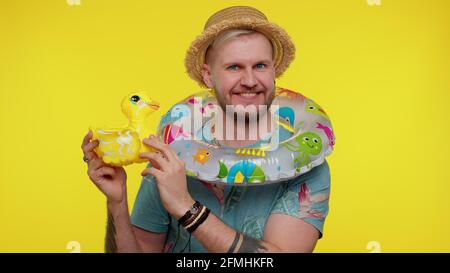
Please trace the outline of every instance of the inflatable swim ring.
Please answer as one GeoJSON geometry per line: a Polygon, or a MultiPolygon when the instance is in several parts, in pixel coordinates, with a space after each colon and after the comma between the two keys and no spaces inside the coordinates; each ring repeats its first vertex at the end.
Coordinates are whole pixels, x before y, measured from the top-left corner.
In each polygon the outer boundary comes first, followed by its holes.
{"type": "Polygon", "coordinates": [[[187,175],[209,182],[248,186],[273,183],[291,179],[302,174],[323,163],[326,156],[330,155],[335,143],[335,139],[329,118],[323,109],[313,101],[299,93],[286,89],[277,87],[274,99],[270,108],[270,113],[276,122],[274,128],[266,138],[249,147],[235,148],[220,145],[214,137],[215,116],[220,109],[213,90],[207,90],[192,95],[176,104],[162,117],[158,130],[158,135],[165,143],[170,145],[185,163],[187,175]],[[200,116],[200,125],[198,121],[200,116]]]}

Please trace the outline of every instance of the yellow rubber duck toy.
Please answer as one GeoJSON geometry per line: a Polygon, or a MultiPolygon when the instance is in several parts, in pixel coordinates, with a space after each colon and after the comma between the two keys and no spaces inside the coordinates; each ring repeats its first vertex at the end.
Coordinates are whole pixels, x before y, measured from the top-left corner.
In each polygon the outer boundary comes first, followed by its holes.
{"type": "Polygon", "coordinates": [[[134,92],[125,97],[121,102],[122,111],[129,121],[128,125],[122,128],[90,128],[93,133],[93,140],[98,139],[100,144],[95,148],[95,152],[104,162],[113,166],[123,166],[135,163],[140,163],[148,161],[139,157],[139,154],[145,152],[155,152],[156,150],[142,143],[143,139],[148,137],[152,133],[145,119],[159,108],[159,103],[153,100],[144,92],[134,92]]]}

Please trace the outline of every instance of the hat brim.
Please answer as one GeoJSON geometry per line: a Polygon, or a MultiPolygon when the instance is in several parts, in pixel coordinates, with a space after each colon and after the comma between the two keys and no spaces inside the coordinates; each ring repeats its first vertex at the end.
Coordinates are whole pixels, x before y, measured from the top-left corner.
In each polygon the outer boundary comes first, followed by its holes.
{"type": "Polygon", "coordinates": [[[208,46],[223,32],[232,29],[250,29],[261,33],[267,37],[271,42],[274,50],[274,55],[275,77],[277,78],[281,76],[295,57],[295,46],[286,31],[277,25],[268,21],[251,18],[242,18],[240,19],[233,19],[225,20],[208,28],[192,42],[186,54],[185,61],[185,65],[188,75],[202,87],[206,87],[202,75],[202,68],[205,61],[205,56],[208,46]]]}

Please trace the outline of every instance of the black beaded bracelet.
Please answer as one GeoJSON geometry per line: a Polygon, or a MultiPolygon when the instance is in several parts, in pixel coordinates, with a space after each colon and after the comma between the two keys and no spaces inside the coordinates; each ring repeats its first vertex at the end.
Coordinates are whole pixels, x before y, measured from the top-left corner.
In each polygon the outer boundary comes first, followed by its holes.
{"type": "Polygon", "coordinates": [[[198,201],[196,201],[191,207],[182,217],[178,219],[178,223],[184,226],[187,221],[193,216],[197,213],[202,206],[200,202],[198,201]]]}

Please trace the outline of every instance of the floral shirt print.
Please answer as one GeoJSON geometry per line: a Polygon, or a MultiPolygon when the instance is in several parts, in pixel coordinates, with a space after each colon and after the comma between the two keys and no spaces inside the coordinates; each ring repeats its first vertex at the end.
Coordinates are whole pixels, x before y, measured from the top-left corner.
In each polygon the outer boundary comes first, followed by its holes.
{"type": "MultiPolygon", "coordinates": [[[[192,197],[208,207],[212,213],[221,219],[224,223],[238,231],[258,239],[262,239],[266,223],[271,214],[280,214],[289,215],[301,219],[315,227],[320,233],[322,238],[324,223],[328,210],[330,187],[330,173],[327,161],[310,171],[294,179],[282,182],[248,187],[214,184],[198,180],[192,177],[187,177],[188,189],[192,197]]],[[[167,233],[165,252],[207,252],[204,247],[182,227],[178,227],[178,221],[170,216],[162,205],[157,187],[153,177],[149,175],[143,178],[132,210],[131,219],[132,224],[145,230],[158,233],[167,233]]]]}

